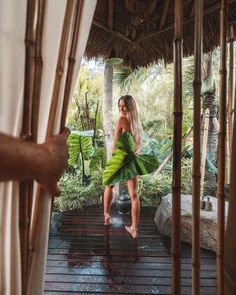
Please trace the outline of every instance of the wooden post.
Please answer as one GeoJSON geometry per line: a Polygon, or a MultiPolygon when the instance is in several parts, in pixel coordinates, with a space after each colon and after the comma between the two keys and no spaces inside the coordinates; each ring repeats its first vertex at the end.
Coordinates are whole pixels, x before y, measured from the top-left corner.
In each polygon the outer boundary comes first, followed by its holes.
{"type": "Polygon", "coordinates": [[[205,111],[204,116],[204,128],[202,144],[201,164],[201,193],[200,193],[202,196],[204,189],[204,185],[205,167],[206,160],[207,146],[208,135],[209,125],[209,117],[210,113],[208,107],[205,111]]]}
{"type": "Polygon", "coordinates": [[[225,174],[225,154],[226,146],[225,148],[226,132],[226,84],[227,72],[226,68],[227,58],[226,42],[227,26],[227,0],[221,0],[220,23],[220,40],[221,54],[220,77],[220,100],[219,104],[220,114],[220,128],[218,140],[218,168],[217,191],[218,202],[217,223],[217,295],[224,295],[224,289],[223,287],[224,283],[223,278],[224,274],[223,272],[224,250],[224,244],[225,222],[225,196],[224,192],[225,174]]]}
{"type": "Polygon", "coordinates": [[[182,30],[182,0],[175,0],[175,20],[174,53],[174,113],[173,111],[174,119],[173,150],[173,159],[172,194],[172,214],[173,218],[172,227],[172,242],[171,246],[172,262],[172,295],[181,295],[181,247],[180,234],[181,212],[181,169],[182,139],[181,141],[182,133],[182,59],[183,53],[182,30]]]}
{"type": "Polygon", "coordinates": [[[192,295],[200,295],[200,245],[199,241],[200,237],[200,184],[201,180],[200,167],[201,158],[200,153],[200,145],[201,113],[201,80],[202,46],[203,24],[203,2],[204,1],[200,0],[195,2],[195,24],[194,47],[194,57],[195,63],[193,88],[194,86],[194,114],[193,143],[193,159],[192,176],[193,196],[192,207],[193,213],[192,220],[192,295]]]}

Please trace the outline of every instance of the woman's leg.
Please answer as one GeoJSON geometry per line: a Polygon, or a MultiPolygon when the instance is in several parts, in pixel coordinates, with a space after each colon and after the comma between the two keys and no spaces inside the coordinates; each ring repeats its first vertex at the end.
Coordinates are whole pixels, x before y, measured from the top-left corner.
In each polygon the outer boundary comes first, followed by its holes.
{"type": "Polygon", "coordinates": [[[111,221],[110,223],[110,209],[112,198],[112,191],[113,187],[111,186],[106,186],[104,192],[103,204],[104,208],[104,225],[110,225],[111,221]]]}
{"type": "Polygon", "coordinates": [[[126,229],[130,234],[133,238],[137,238],[137,230],[139,221],[140,209],[140,203],[139,198],[137,194],[137,189],[138,177],[135,177],[135,178],[128,180],[127,183],[129,193],[131,200],[131,225],[130,227],[126,227],[126,229]]]}

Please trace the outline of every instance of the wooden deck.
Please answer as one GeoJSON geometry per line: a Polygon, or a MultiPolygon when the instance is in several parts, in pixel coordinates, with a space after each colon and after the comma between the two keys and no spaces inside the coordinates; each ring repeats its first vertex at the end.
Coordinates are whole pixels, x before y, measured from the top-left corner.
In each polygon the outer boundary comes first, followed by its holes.
{"type": "MultiPolygon", "coordinates": [[[[89,207],[83,211],[64,212],[59,232],[52,228],[50,232],[45,287],[45,294],[159,294],[164,295],[171,294],[171,269],[170,240],[159,234],[153,219],[156,208],[146,207],[141,208],[139,235],[138,241],[132,240],[124,229],[125,225],[129,224],[129,216],[117,214],[114,208],[112,212],[112,225],[108,228],[104,227],[101,207],[89,207]]],[[[201,250],[201,295],[216,294],[216,277],[215,254],[209,251],[201,250]]],[[[191,294],[191,249],[189,245],[183,244],[182,251],[182,294],[191,294]]]]}

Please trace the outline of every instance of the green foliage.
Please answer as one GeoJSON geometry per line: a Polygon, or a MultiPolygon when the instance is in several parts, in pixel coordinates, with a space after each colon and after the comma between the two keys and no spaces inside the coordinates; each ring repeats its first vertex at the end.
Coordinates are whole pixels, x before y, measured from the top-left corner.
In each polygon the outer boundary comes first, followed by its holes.
{"type": "Polygon", "coordinates": [[[81,161],[89,159],[93,151],[92,140],[90,136],[86,136],[77,134],[70,134],[69,139],[69,165],[81,166],[80,165],[81,161]]]}
{"type": "Polygon", "coordinates": [[[60,187],[62,192],[60,197],[55,198],[55,203],[56,210],[62,211],[67,210],[81,209],[87,206],[101,203],[101,199],[103,192],[102,181],[102,177],[100,173],[94,174],[90,181],[89,185],[84,186],[82,179],[82,174],[80,173],[71,174],[66,172],[60,181],[60,187]]]}
{"type": "Polygon", "coordinates": [[[160,202],[162,197],[168,193],[171,192],[171,175],[164,174],[160,174],[156,175],[155,174],[141,176],[139,180],[138,191],[140,199],[142,205],[156,205],[158,206],[160,202]]]}
{"type": "Polygon", "coordinates": [[[93,129],[95,122],[95,115],[96,117],[96,128],[102,128],[102,124],[101,103],[98,107],[98,112],[96,116],[97,105],[99,101],[102,101],[103,93],[103,78],[102,74],[100,70],[98,72],[95,68],[91,68],[87,65],[83,64],[80,69],[79,75],[76,83],[72,101],[70,105],[70,108],[68,113],[67,126],[73,130],[80,130],[93,129]]]}
{"type": "MultiPolygon", "coordinates": [[[[172,183],[172,165],[171,160],[170,162],[162,173],[158,174],[153,173],[153,174],[141,176],[139,182],[138,191],[142,205],[154,205],[158,206],[161,201],[161,198],[172,191],[171,185],[172,183]]],[[[191,194],[192,187],[191,186],[191,159],[187,159],[183,158],[182,161],[182,183],[181,192],[185,194],[191,194]]]]}
{"type": "Polygon", "coordinates": [[[106,151],[105,147],[100,147],[102,148],[97,148],[95,153],[90,161],[89,166],[90,170],[92,174],[97,171],[98,172],[103,173],[104,168],[105,170],[107,160],[106,151]]]}

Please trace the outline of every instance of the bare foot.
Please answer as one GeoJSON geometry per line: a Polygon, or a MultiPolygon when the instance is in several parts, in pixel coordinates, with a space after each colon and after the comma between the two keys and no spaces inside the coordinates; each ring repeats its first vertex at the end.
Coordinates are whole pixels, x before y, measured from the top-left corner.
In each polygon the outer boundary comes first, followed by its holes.
{"type": "Polygon", "coordinates": [[[104,225],[107,226],[111,225],[111,219],[109,214],[107,213],[105,213],[104,216],[104,225]]]}
{"type": "Polygon", "coordinates": [[[130,234],[130,236],[134,239],[138,238],[138,234],[136,229],[135,229],[131,226],[125,226],[126,231],[130,234]]]}

